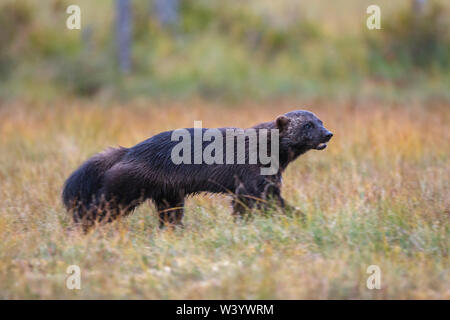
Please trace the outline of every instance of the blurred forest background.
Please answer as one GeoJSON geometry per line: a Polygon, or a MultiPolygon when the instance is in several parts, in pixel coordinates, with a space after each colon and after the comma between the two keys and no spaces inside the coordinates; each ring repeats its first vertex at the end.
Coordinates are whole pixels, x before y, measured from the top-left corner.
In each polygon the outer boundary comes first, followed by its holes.
{"type": "Polygon", "coordinates": [[[106,99],[128,99],[136,97],[182,99],[193,97],[228,100],[279,98],[359,98],[401,100],[430,98],[448,100],[450,95],[449,56],[450,49],[448,1],[416,0],[392,1],[362,1],[358,0],[338,1],[253,0],[245,1],[165,0],[105,0],[99,1],[77,0],[1,0],[0,8],[0,102],[17,98],[46,101],[67,96],[106,99]],[[366,26],[366,7],[377,3],[381,9],[381,30],[368,30],[366,26]],[[81,7],[81,30],[66,29],[67,7],[75,3],[81,7]]]}

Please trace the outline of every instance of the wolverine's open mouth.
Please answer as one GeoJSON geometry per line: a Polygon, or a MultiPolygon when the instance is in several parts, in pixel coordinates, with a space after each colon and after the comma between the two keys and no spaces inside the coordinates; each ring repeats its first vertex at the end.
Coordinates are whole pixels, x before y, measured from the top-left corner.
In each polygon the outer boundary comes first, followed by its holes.
{"type": "Polygon", "coordinates": [[[327,131],[323,138],[321,143],[317,144],[315,148],[314,149],[318,150],[322,150],[326,148],[327,147],[327,143],[329,142],[333,135],[331,132],[327,131]]]}
{"type": "Polygon", "coordinates": [[[317,150],[322,150],[326,148],[327,147],[327,143],[322,143],[318,144],[315,148],[317,150]]]}

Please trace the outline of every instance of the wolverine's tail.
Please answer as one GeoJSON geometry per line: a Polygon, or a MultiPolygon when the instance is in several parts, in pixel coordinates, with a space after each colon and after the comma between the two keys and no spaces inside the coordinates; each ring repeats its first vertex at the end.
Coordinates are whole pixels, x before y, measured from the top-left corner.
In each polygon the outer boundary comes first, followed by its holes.
{"type": "Polygon", "coordinates": [[[125,154],[129,149],[121,147],[119,148],[111,148],[93,156],[83,163],[78,169],[74,171],[66,181],[63,188],[62,197],[63,202],[66,208],[73,213],[76,222],[83,218],[84,213],[89,211],[92,203],[96,198],[100,196],[98,193],[102,186],[103,177],[105,172],[122,159],[125,154]]]}

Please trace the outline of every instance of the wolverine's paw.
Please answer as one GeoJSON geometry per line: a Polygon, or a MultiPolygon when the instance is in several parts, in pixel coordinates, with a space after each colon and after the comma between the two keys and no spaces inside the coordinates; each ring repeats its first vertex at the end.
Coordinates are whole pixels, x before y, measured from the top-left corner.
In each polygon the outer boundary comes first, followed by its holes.
{"type": "Polygon", "coordinates": [[[285,214],[288,216],[293,218],[300,217],[303,222],[306,220],[306,215],[299,207],[295,206],[286,206],[285,210],[285,214]]]}

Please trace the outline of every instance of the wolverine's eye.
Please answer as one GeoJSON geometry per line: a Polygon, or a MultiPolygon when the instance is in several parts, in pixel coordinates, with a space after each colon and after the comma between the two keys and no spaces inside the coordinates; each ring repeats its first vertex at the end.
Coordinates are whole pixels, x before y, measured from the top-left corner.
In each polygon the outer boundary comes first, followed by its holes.
{"type": "Polygon", "coordinates": [[[314,124],[311,122],[309,122],[305,124],[304,127],[305,129],[309,130],[313,128],[314,128],[314,124]]]}

